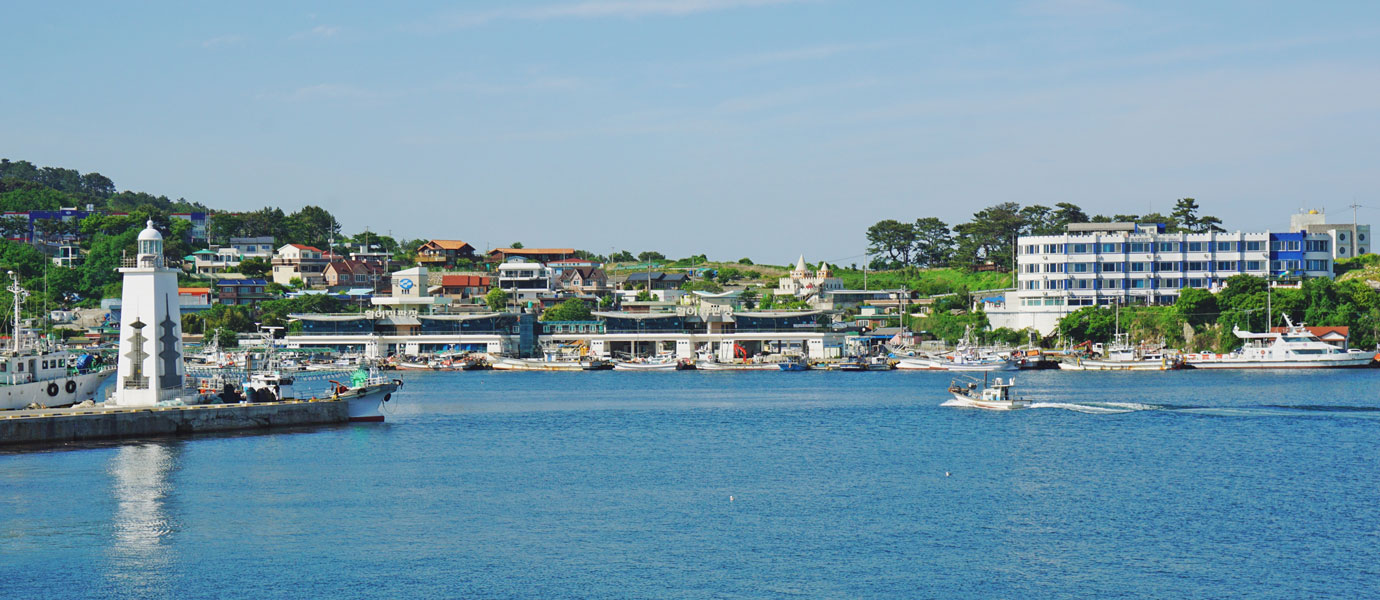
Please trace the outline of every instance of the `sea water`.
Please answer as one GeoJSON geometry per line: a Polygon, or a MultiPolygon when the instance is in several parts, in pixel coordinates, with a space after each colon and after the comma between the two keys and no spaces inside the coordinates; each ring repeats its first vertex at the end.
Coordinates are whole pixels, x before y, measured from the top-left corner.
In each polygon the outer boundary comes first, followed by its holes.
{"type": "Polygon", "coordinates": [[[948,374],[915,372],[604,372],[552,373],[478,372],[409,374],[384,423],[83,445],[0,453],[0,598],[405,597],[409,598],[1164,597],[1378,597],[1380,588],[1380,370],[1126,373],[1017,373],[1016,390],[1035,401],[1032,409],[1006,412],[944,407],[948,374]]]}

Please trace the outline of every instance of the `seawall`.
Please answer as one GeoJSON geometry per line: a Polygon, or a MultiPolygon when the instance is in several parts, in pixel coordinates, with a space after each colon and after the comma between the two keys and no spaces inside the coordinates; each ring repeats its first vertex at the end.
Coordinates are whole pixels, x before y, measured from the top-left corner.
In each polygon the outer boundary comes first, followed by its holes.
{"type": "Polygon", "coordinates": [[[313,402],[296,401],[250,404],[217,404],[180,407],[86,407],[78,408],[10,411],[0,412],[0,445],[35,444],[54,444],[87,440],[136,438],[168,435],[340,423],[348,422],[348,402],[322,400],[313,402]]]}

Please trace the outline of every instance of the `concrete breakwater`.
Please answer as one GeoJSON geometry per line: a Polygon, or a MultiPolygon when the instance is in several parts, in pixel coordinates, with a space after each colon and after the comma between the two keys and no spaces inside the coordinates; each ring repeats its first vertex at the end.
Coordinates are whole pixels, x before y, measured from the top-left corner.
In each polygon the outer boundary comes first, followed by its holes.
{"type": "Polygon", "coordinates": [[[243,404],[216,404],[170,407],[83,407],[77,408],[6,411],[0,414],[0,445],[37,444],[50,444],[89,440],[133,438],[167,435],[340,423],[348,422],[348,402],[336,400],[320,400],[243,404]]]}

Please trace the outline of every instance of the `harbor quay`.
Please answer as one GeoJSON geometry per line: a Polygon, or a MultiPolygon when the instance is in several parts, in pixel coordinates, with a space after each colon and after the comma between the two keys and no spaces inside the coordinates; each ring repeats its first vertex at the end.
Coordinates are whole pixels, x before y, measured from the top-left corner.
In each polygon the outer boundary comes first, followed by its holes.
{"type": "Polygon", "coordinates": [[[139,438],[159,436],[343,423],[349,420],[348,401],[336,399],[323,399],[264,403],[137,407],[107,406],[5,411],[0,417],[0,445],[59,444],[82,441],[139,438]]]}

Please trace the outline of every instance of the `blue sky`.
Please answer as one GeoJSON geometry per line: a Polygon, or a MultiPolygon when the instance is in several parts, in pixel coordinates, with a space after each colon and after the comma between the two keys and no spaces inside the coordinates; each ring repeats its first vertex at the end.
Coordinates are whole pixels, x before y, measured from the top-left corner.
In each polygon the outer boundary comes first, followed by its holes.
{"type": "MultiPolygon", "coordinates": [[[[802,252],[810,259],[860,263],[866,227],[880,219],[936,216],[952,224],[995,202],[1076,203],[1093,213],[1168,212],[1175,198],[1192,196],[1234,230],[1281,229],[1299,207],[1325,207],[1335,220],[1349,220],[1351,202],[1378,207],[1376,158],[1380,143],[1380,2],[1204,2],[1077,0],[954,3],[805,0],[547,0],[530,2],[398,3],[15,3],[6,7],[4,87],[0,91],[0,156],[105,173],[122,188],[184,197],[227,210],[317,204],[332,210],[350,233],[368,228],[400,237],[459,238],[478,246],[572,246],[606,253],[610,248],[786,263],[802,252]]],[[[1361,220],[1376,221],[1380,210],[1366,208],[1361,220]]]]}

